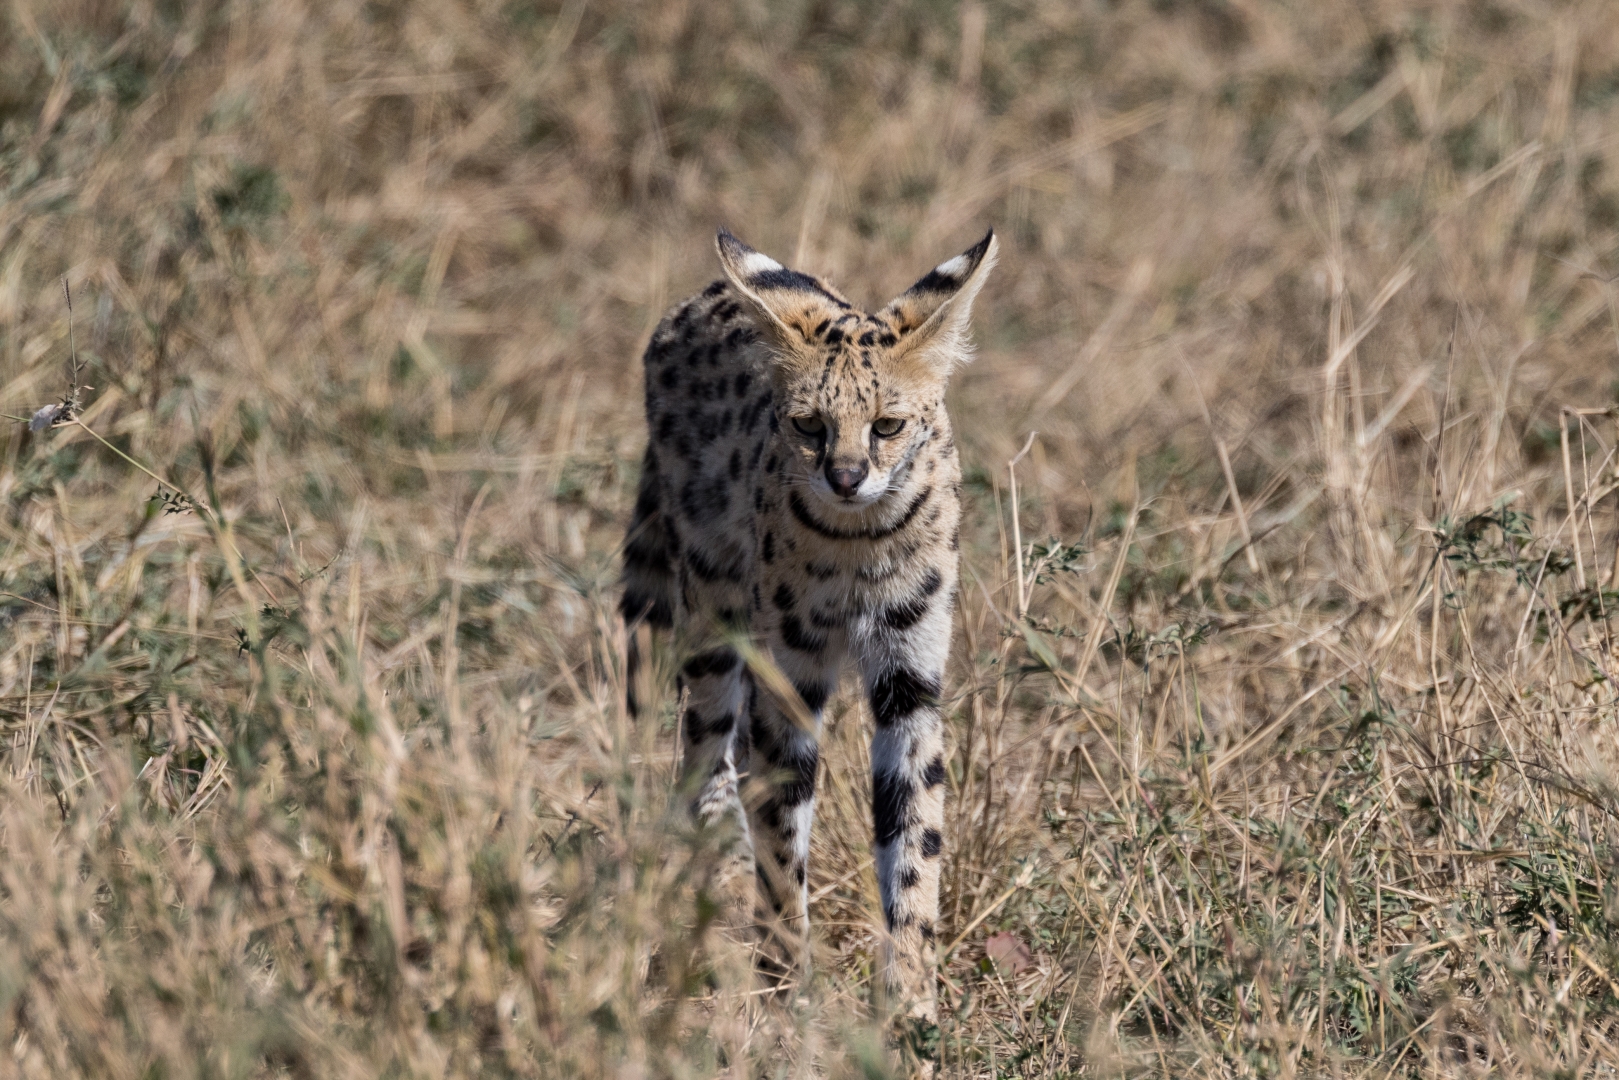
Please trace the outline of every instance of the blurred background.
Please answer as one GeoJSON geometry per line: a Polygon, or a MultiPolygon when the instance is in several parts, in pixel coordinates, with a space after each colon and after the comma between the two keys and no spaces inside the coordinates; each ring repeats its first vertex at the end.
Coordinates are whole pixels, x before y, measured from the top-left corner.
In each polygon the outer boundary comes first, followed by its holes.
{"type": "Polygon", "coordinates": [[[876,928],[859,702],[836,706],[813,873],[820,979],[810,1013],[721,1037],[702,1020],[724,981],[706,961],[705,852],[663,808],[673,768],[673,702],[638,727],[625,719],[612,588],[643,435],[640,353],[663,310],[714,279],[717,226],[874,308],[994,226],[1004,254],[976,308],[977,359],[952,384],[970,502],[953,732],[943,1028],[925,1048],[952,1075],[1565,1072],[1614,1066],[1608,780],[1613,408],[1619,397],[1619,13],[1603,0],[1374,0],[1350,5],[1231,0],[328,2],[11,0],[0,14],[0,413],[0,727],[5,743],[0,921],[0,1071],[33,1076],[705,1075],[742,1055],[777,1074],[876,1075],[886,1068],[868,1010],[876,928]],[[18,421],[63,401],[65,420],[43,432],[18,421]],[[1006,462],[1038,431],[1012,494],[1006,462]]]}

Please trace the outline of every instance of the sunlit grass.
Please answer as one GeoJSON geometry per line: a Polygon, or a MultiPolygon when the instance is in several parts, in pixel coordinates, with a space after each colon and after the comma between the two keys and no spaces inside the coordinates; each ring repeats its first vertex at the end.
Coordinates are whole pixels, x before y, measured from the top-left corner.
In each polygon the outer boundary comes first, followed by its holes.
{"type": "Polygon", "coordinates": [[[880,918],[869,854],[868,720],[851,683],[830,707],[811,873],[816,975],[795,1003],[766,1002],[715,925],[718,863],[678,811],[672,686],[654,678],[646,716],[628,718],[613,584],[643,436],[638,353],[663,309],[711,280],[716,226],[873,302],[995,224],[1006,251],[978,306],[978,357],[952,389],[969,505],[953,674],[939,1032],[921,1038],[945,1077],[1607,1075],[1619,1070],[1619,894],[1615,890],[1615,559],[1619,24],[1601,5],[932,4],[622,4],[51,5],[20,0],[0,15],[0,414],[0,596],[0,1069],[22,1076],[877,1076],[891,1067],[871,995],[880,918]],[[26,421],[80,387],[51,429],[26,421]]]}

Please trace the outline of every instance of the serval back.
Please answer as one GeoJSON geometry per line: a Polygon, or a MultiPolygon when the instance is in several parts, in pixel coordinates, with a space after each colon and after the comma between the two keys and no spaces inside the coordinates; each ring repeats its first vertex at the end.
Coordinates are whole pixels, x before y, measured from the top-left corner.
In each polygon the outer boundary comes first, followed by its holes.
{"type": "Polygon", "coordinates": [[[739,849],[756,862],[762,968],[780,979],[803,973],[808,960],[807,869],[822,711],[847,655],[859,668],[876,724],[871,750],[875,858],[888,937],[885,984],[909,1016],[932,1020],[945,778],[940,706],[958,571],[961,470],[944,396],[951,371],[969,358],[968,327],[972,303],[996,259],[994,234],[931,271],[879,312],[863,312],[823,280],[787,268],[721,231],[716,244],[725,277],[671,311],[658,326],[645,355],[648,444],[635,514],[626,542],[622,609],[627,623],[676,628],[681,644],[683,773],[694,813],[705,822],[731,822],[739,849]],[[735,645],[751,640],[785,677],[773,693],[751,675],[735,645]],[[766,785],[743,800],[740,781],[766,785]]]}

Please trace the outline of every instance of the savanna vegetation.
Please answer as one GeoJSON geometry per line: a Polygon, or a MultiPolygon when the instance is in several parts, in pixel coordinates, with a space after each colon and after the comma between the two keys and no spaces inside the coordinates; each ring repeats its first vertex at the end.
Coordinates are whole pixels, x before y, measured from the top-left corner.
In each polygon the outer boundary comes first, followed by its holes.
{"type": "Polygon", "coordinates": [[[995,225],[1004,248],[976,313],[978,356],[952,389],[970,506],[952,679],[940,1027],[920,1040],[943,1076],[1581,1076],[1619,1073],[1619,714],[1612,633],[1619,537],[1619,14],[1606,0],[992,0],[660,0],[10,1],[0,13],[0,663],[0,1073],[22,1077],[881,1076],[891,1069],[871,991],[880,916],[870,864],[865,707],[848,691],[831,707],[811,876],[817,969],[794,1003],[750,999],[746,1028],[718,1021],[748,988],[712,923],[711,854],[672,800],[675,701],[665,677],[640,721],[627,718],[614,580],[642,443],[639,351],[664,308],[713,279],[715,226],[876,304],[995,225]]]}

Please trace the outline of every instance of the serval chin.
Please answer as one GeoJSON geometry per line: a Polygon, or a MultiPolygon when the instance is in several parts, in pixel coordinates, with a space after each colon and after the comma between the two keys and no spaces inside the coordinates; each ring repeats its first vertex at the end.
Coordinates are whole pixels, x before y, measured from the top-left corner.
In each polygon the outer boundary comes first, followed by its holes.
{"type": "Polygon", "coordinates": [[[946,774],[939,708],[958,576],[961,473],[944,394],[952,371],[971,357],[968,333],[972,304],[997,258],[994,233],[931,271],[879,312],[863,312],[823,280],[785,267],[721,230],[716,245],[725,277],[673,309],[657,327],[645,355],[646,409],[650,438],[625,551],[623,613],[627,624],[679,628],[683,777],[697,818],[734,827],[738,851],[755,863],[761,971],[784,982],[808,970],[807,871],[822,712],[847,655],[858,665],[876,725],[871,745],[874,852],[887,933],[883,981],[892,1003],[917,1022],[935,1019],[935,950],[946,774]]]}

